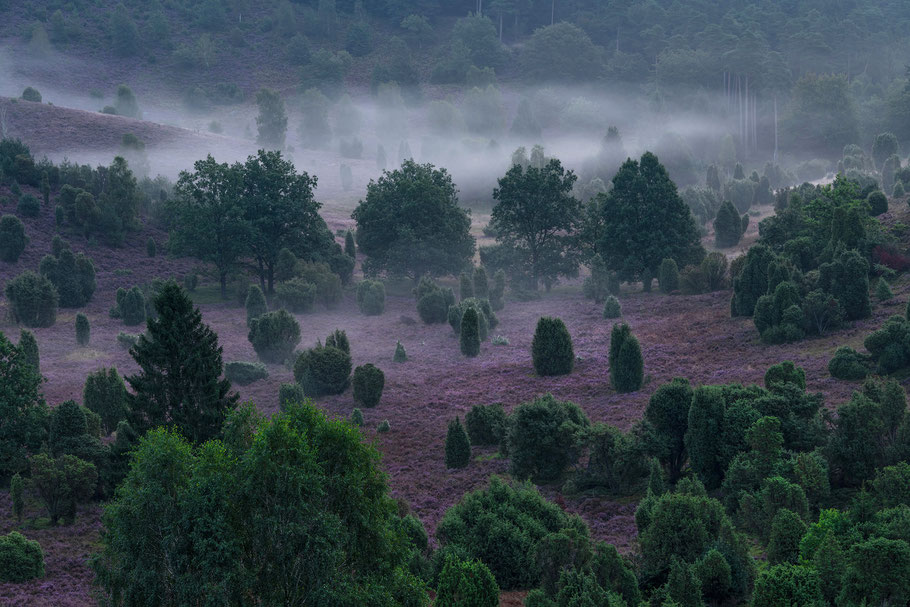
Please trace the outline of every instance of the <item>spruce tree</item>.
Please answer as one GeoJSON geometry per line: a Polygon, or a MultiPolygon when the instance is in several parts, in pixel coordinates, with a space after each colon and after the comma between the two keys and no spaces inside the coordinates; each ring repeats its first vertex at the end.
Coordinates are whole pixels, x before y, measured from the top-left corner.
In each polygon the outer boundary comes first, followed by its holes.
{"type": "Polygon", "coordinates": [[[621,393],[635,392],[641,388],[643,380],[643,358],[638,340],[630,333],[623,341],[618,353],[616,364],[610,366],[611,381],[615,390],[621,393]]]}
{"type": "Polygon", "coordinates": [[[252,284],[249,288],[245,303],[245,307],[247,316],[247,326],[251,327],[252,321],[268,312],[268,308],[265,297],[260,287],[252,284]]]}
{"type": "Polygon", "coordinates": [[[174,282],[167,282],[160,291],[154,302],[158,317],[147,321],[147,334],[142,334],[130,353],[140,368],[139,373],[126,378],[134,393],[128,395],[131,424],[136,430],[141,432],[153,427],[168,424],[174,425],[188,438],[197,444],[217,436],[227,414],[237,404],[238,396],[232,392],[230,382],[222,377],[222,349],[218,344],[218,338],[214,331],[202,322],[201,312],[195,308],[185,291],[174,282]]]}
{"type": "Polygon", "coordinates": [[[619,353],[626,338],[632,334],[628,324],[622,323],[620,324],[614,324],[611,333],[611,340],[609,350],[608,363],[611,370],[618,365],[619,353]]]}
{"type": "Polygon", "coordinates": [[[38,373],[40,373],[40,355],[38,345],[34,334],[30,331],[23,329],[20,334],[19,347],[22,351],[23,357],[26,363],[30,366],[38,373]]]}
{"type": "Polygon", "coordinates": [[[87,317],[81,313],[77,313],[75,320],[76,342],[81,346],[88,346],[90,339],[90,324],[87,317]]]}
{"type": "Polygon", "coordinates": [[[447,468],[463,468],[467,466],[470,460],[471,453],[470,448],[470,442],[466,431],[460,421],[460,418],[456,417],[457,418],[449,423],[445,445],[445,462],[447,468]]]}
{"type": "Polygon", "coordinates": [[[540,317],[532,342],[532,357],[535,370],[538,375],[545,376],[551,376],[569,374],[573,370],[575,357],[570,335],[562,319],[549,317],[540,317]]]}
{"type": "Polygon", "coordinates": [[[480,351],[480,339],[479,318],[476,309],[469,306],[466,309],[462,318],[460,329],[460,348],[463,355],[470,357],[476,357],[480,351]]]}

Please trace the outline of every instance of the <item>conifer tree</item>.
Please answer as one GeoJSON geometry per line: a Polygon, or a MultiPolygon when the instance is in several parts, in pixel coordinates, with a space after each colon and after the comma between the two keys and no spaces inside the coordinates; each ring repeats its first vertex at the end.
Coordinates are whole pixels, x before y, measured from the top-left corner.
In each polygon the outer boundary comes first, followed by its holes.
{"type": "Polygon", "coordinates": [[[87,346],[90,340],[90,324],[86,316],[81,313],[77,313],[75,320],[76,342],[81,346],[87,346]]]}
{"type": "Polygon", "coordinates": [[[487,275],[483,266],[477,266],[473,272],[473,287],[474,297],[481,299],[490,299],[490,293],[487,275]]]}
{"type": "Polygon", "coordinates": [[[612,369],[618,364],[619,354],[625,339],[631,335],[631,330],[627,324],[622,323],[620,324],[614,324],[611,333],[611,339],[608,360],[609,367],[612,369]]]}
{"type": "Polygon", "coordinates": [[[40,373],[40,355],[38,345],[34,334],[30,331],[23,329],[20,333],[19,347],[22,351],[23,357],[27,364],[33,368],[38,373],[40,373]]]}
{"type": "Polygon", "coordinates": [[[403,345],[400,341],[397,341],[393,361],[397,363],[402,363],[407,361],[407,356],[406,351],[403,345]]]}
{"type": "Polygon", "coordinates": [[[611,381],[615,390],[621,393],[633,392],[640,389],[643,381],[643,358],[638,340],[630,333],[623,341],[618,353],[616,363],[610,367],[611,381]]]}
{"type": "Polygon", "coordinates": [[[134,393],[128,395],[132,427],[141,432],[158,425],[173,424],[193,443],[201,443],[218,435],[226,415],[237,404],[238,396],[232,392],[230,382],[222,377],[222,349],[218,344],[218,338],[212,329],[203,323],[201,313],[192,303],[185,291],[174,282],[167,282],[153,302],[159,317],[148,320],[147,331],[129,352],[140,368],[139,373],[126,378],[134,393]]]}
{"type": "Polygon", "coordinates": [[[10,492],[12,504],[13,515],[17,521],[22,522],[23,508],[24,504],[23,499],[23,481],[20,474],[16,473],[12,478],[10,484],[10,492]]]}
{"type": "Polygon", "coordinates": [[[348,230],[345,235],[345,241],[344,250],[345,254],[352,258],[356,258],[356,247],[354,238],[352,230],[348,230]]]}
{"type": "Polygon", "coordinates": [[[460,329],[460,348],[463,355],[470,357],[475,357],[479,354],[480,348],[480,341],[479,318],[476,309],[472,307],[467,307],[462,318],[460,329]]]}
{"type": "Polygon", "coordinates": [[[532,357],[536,373],[542,376],[564,375],[569,373],[573,370],[575,357],[570,335],[562,319],[549,317],[541,317],[538,322],[532,342],[532,357]]]}
{"type": "Polygon", "coordinates": [[[462,272],[460,275],[459,293],[461,301],[474,297],[474,289],[471,275],[466,272],[462,272]]]}
{"type": "Polygon", "coordinates": [[[456,417],[457,418],[449,423],[445,445],[445,462],[447,468],[463,468],[467,466],[470,460],[471,453],[470,448],[470,442],[466,431],[464,427],[460,422],[460,418],[456,417]]]}
{"type": "Polygon", "coordinates": [[[247,318],[247,326],[251,327],[252,321],[267,313],[268,309],[267,303],[263,292],[259,286],[255,285],[251,285],[248,292],[245,303],[247,318]]]}

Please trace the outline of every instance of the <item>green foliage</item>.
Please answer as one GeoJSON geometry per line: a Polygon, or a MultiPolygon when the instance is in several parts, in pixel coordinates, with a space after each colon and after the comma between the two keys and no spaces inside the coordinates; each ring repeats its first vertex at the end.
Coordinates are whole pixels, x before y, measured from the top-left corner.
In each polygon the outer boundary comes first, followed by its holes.
{"type": "Polygon", "coordinates": [[[353,394],[353,399],[365,407],[372,408],[379,404],[385,383],[385,376],[381,369],[369,363],[356,367],[354,370],[352,382],[353,394]]]}
{"type": "Polygon", "coordinates": [[[611,333],[610,350],[609,348],[608,363],[611,370],[618,365],[619,358],[619,354],[625,341],[631,334],[631,330],[627,324],[622,323],[620,324],[614,324],[611,333]]]}
{"type": "Polygon", "coordinates": [[[844,146],[858,140],[858,122],[856,108],[849,93],[849,85],[845,74],[807,74],[798,80],[793,87],[790,109],[782,119],[781,124],[785,145],[823,155],[832,156],[840,153],[844,146]]]}
{"type": "Polygon", "coordinates": [[[772,520],[768,546],[768,559],[771,564],[780,564],[785,563],[796,564],[799,556],[799,549],[800,541],[806,532],[806,525],[797,514],[783,507],[777,513],[772,520]]]}
{"type": "Polygon", "coordinates": [[[40,205],[38,199],[30,194],[24,194],[19,198],[16,209],[18,214],[24,217],[35,218],[40,216],[40,205]]]}
{"type": "Polygon", "coordinates": [[[836,351],[834,357],[828,362],[828,370],[832,377],[839,379],[852,381],[863,379],[869,374],[870,370],[867,364],[867,359],[855,350],[846,346],[841,346],[836,351]]]}
{"type": "Polygon", "coordinates": [[[36,339],[33,332],[23,329],[20,332],[20,338],[18,346],[24,363],[32,367],[36,373],[40,373],[40,350],[36,339]]]}
{"type": "Polygon", "coordinates": [[[462,272],[459,277],[459,297],[462,301],[466,299],[474,297],[474,291],[473,282],[470,274],[466,272],[462,272]]]}
{"type": "Polygon", "coordinates": [[[770,390],[777,386],[784,384],[790,384],[796,386],[803,392],[806,388],[805,371],[801,368],[796,366],[790,361],[782,361],[784,362],[769,367],[764,376],[764,383],[766,388],[770,390]]]}
{"type": "MultiPolygon", "coordinates": [[[[298,266],[298,270],[300,274],[300,279],[316,286],[316,299],[325,307],[330,309],[335,307],[343,299],[342,283],[341,276],[333,272],[330,266],[325,263],[305,263],[298,266]]],[[[341,254],[336,258],[351,260],[346,256],[341,254]]]]}
{"type": "Polygon", "coordinates": [[[880,302],[884,302],[889,300],[893,297],[893,293],[888,283],[884,277],[880,277],[876,285],[875,294],[876,292],[876,297],[880,302]]]}
{"type": "Polygon", "coordinates": [[[143,323],[146,319],[146,298],[139,286],[134,286],[128,290],[118,289],[117,294],[117,309],[125,325],[130,326],[135,326],[143,323]]]}
{"type": "Polygon", "coordinates": [[[273,312],[268,312],[253,318],[250,323],[248,338],[259,358],[266,363],[278,364],[283,362],[289,358],[300,341],[300,327],[296,319],[284,309],[273,312]]]}
{"type": "Polygon", "coordinates": [[[715,239],[715,243],[718,248],[723,248],[732,247],[738,245],[745,231],[743,224],[744,223],[736,207],[729,201],[725,201],[718,210],[714,221],[715,239]]]}
{"type": "Polygon", "coordinates": [[[486,271],[483,266],[476,266],[473,271],[472,280],[473,292],[475,297],[482,300],[485,299],[489,301],[490,297],[490,290],[486,271]]]}
{"type": "Polygon", "coordinates": [[[40,92],[36,89],[28,85],[24,90],[20,97],[22,100],[37,103],[41,103],[42,99],[40,92]]]}
{"type": "Polygon", "coordinates": [[[662,293],[671,293],[679,288],[679,272],[677,264],[673,259],[665,258],[660,264],[658,272],[658,282],[662,293]]]}
{"type": "Polygon", "coordinates": [[[5,288],[5,294],[10,304],[10,312],[14,320],[21,323],[27,327],[50,327],[55,323],[59,298],[57,290],[47,278],[31,271],[26,271],[7,282],[5,288]]]}
{"type": "Polygon", "coordinates": [[[864,343],[865,348],[869,351],[871,360],[877,362],[879,373],[883,375],[892,373],[907,366],[910,362],[910,342],[906,341],[910,333],[910,323],[904,317],[895,315],[886,320],[880,329],[874,331],[865,338],[864,343]]]}
{"type": "Polygon", "coordinates": [[[396,344],[395,352],[393,356],[393,362],[400,363],[405,363],[408,359],[407,354],[403,345],[399,339],[396,344]]]}
{"type": "Polygon", "coordinates": [[[255,596],[269,604],[292,604],[307,596],[320,605],[356,605],[373,598],[383,604],[426,605],[425,586],[406,571],[407,541],[400,527],[375,448],[363,442],[359,432],[344,421],[330,420],[310,404],[301,404],[262,422],[247,448],[231,449],[215,440],[195,450],[177,432],[156,428],[140,441],[128,475],[103,517],[105,529],[101,550],[92,562],[103,596],[146,596],[171,590],[179,603],[196,603],[215,599],[230,602],[230,597],[255,596]],[[144,550],[158,536],[162,551],[144,550]],[[241,571],[260,571],[254,575],[237,575],[241,571]],[[267,572],[260,569],[263,562],[270,563],[267,572]],[[216,541],[218,551],[208,549],[216,541]]]}
{"type": "Polygon", "coordinates": [[[703,597],[714,603],[721,601],[727,597],[731,586],[731,567],[722,553],[716,549],[711,549],[692,566],[693,572],[698,580],[703,597]]]}
{"type": "Polygon", "coordinates": [[[90,340],[90,324],[88,319],[83,313],[77,313],[75,320],[75,324],[76,340],[77,344],[84,347],[88,345],[90,340]]]}
{"type": "Polygon", "coordinates": [[[881,190],[875,190],[867,196],[866,201],[869,206],[871,216],[877,216],[887,212],[888,210],[888,202],[887,197],[881,190]]]}
{"type": "Polygon", "coordinates": [[[538,375],[545,376],[563,375],[571,373],[574,366],[575,358],[571,337],[562,319],[549,317],[541,317],[538,321],[532,343],[532,355],[535,371],[538,375]]]}
{"type": "Polygon", "coordinates": [[[388,420],[382,420],[378,425],[376,431],[378,433],[386,433],[390,431],[390,424],[388,420]]]}
{"type": "Polygon", "coordinates": [[[658,443],[657,456],[668,471],[670,482],[675,483],[679,478],[688,457],[685,440],[688,423],[689,408],[693,395],[693,389],[687,379],[676,378],[671,382],[660,386],[651,396],[643,417],[653,427],[658,443]]]}
{"type": "Polygon", "coordinates": [[[117,427],[118,423],[127,417],[127,395],[125,383],[115,368],[103,368],[95,372],[89,374],[86,379],[83,391],[83,403],[91,411],[100,416],[105,434],[109,434],[117,427]]]}
{"type": "Polygon", "coordinates": [[[577,462],[581,454],[590,422],[582,410],[572,402],[556,400],[550,393],[534,400],[520,404],[511,414],[507,438],[509,454],[511,458],[511,474],[518,479],[531,479],[535,482],[545,482],[558,479],[569,466],[577,462]]]}
{"type": "Polygon", "coordinates": [[[364,280],[359,283],[357,289],[357,303],[361,313],[369,316],[374,315],[380,315],[384,312],[385,306],[385,288],[382,282],[373,280],[364,280]]]}
{"type": "Polygon", "coordinates": [[[74,521],[77,503],[87,502],[94,493],[98,477],[95,466],[72,455],[65,454],[55,459],[42,452],[31,457],[30,468],[32,483],[47,511],[52,525],[57,525],[62,517],[69,525],[74,521]]]}
{"type": "Polygon", "coordinates": [[[898,604],[910,598],[910,548],[906,541],[880,538],[873,538],[853,546],[847,555],[841,594],[837,604],[860,604],[863,600],[868,604],[894,603],[898,604]]]}
{"type": "Polygon", "coordinates": [[[490,301],[491,307],[494,312],[503,309],[504,305],[505,281],[505,273],[500,267],[494,274],[494,285],[490,292],[490,301]]]}
{"type": "Polygon", "coordinates": [[[808,607],[820,607],[825,604],[821,590],[819,573],[811,568],[786,563],[773,566],[761,572],[756,581],[753,599],[753,607],[776,607],[782,605],[800,605],[808,607]]]}
{"type": "Polygon", "coordinates": [[[9,263],[16,263],[29,241],[28,237],[26,236],[24,226],[19,218],[13,215],[5,214],[0,218],[0,260],[9,263]]]}
{"type": "Polygon", "coordinates": [[[39,268],[40,274],[46,277],[53,283],[59,294],[59,303],[61,307],[72,308],[81,307],[87,304],[91,299],[96,287],[94,264],[90,258],[81,253],[76,255],[68,248],[64,248],[55,256],[46,255],[41,261],[39,268]]]}
{"type": "Polygon", "coordinates": [[[610,367],[610,376],[613,387],[618,393],[626,393],[638,391],[642,387],[643,377],[643,359],[640,346],[636,337],[630,333],[623,340],[615,361],[610,367]]]}
{"type": "Polygon", "coordinates": [[[437,585],[437,592],[434,604],[439,607],[499,607],[499,588],[489,568],[481,562],[476,560],[461,560],[455,557],[448,555],[437,585]]]}
{"type": "Polygon", "coordinates": [[[268,312],[268,308],[264,294],[261,288],[256,285],[251,285],[248,292],[245,303],[247,326],[251,328],[254,320],[260,317],[268,312]]]}
{"type": "Polygon", "coordinates": [[[602,316],[606,319],[611,319],[620,318],[622,315],[621,306],[619,301],[615,296],[611,295],[606,298],[603,309],[602,316]]]}
{"type": "Polygon", "coordinates": [[[345,331],[336,329],[328,336],[327,336],[325,344],[328,347],[334,347],[339,349],[348,354],[350,354],[350,344],[345,331]]]}
{"type": "Polygon", "coordinates": [[[130,334],[120,331],[116,338],[117,343],[124,349],[128,350],[137,344],[139,340],[139,334],[130,334]]]}
{"type": "Polygon", "coordinates": [[[477,315],[479,336],[481,341],[485,341],[489,334],[489,330],[495,328],[498,324],[498,319],[493,312],[489,301],[473,298],[464,299],[456,305],[450,305],[447,312],[447,318],[449,323],[456,335],[460,335],[463,316],[468,309],[473,309],[477,315]]]}
{"type": "Polygon", "coordinates": [[[445,463],[447,468],[464,468],[469,464],[471,455],[471,444],[469,440],[468,435],[460,421],[460,418],[456,417],[456,419],[449,422],[445,443],[445,463]]]}
{"type": "Polygon", "coordinates": [[[508,429],[508,418],[500,402],[488,405],[474,405],[465,417],[465,425],[472,445],[500,445],[506,437],[508,429]]]}
{"type": "Polygon", "coordinates": [[[460,348],[462,355],[470,357],[475,357],[479,354],[481,340],[479,316],[477,310],[473,307],[467,307],[460,323],[460,348]]]}
{"type": "Polygon", "coordinates": [[[231,383],[243,386],[249,385],[257,381],[267,378],[269,375],[268,371],[264,364],[260,363],[240,361],[233,361],[224,364],[224,375],[231,383]]]}
{"type": "Polygon", "coordinates": [[[558,159],[552,159],[543,167],[513,165],[492,192],[496,203],[492,211],[490,225],[496,234],[496,241],[514,253],[517,263],[528,268],[527,285],[536,290],[540,280],[549,285],[560,276],[576,276],[578,268],[577,250],[571,235],[579,226],[582,216],[581,202],[574,197],[571,192],[577,178],[572,171],[565,171],[558,159]]]}
{"type": "Polygon", "coordinates": [[[328,344],[324,346],[318,343],[315,347],[301,353],[296,360],[294,367],[294,378],[302,387],[306,395],[313,397],[334,394],[341,394],[348,386],[352,367],[350,353],[328,344]]]}
{"type": "MultiPolygon", "coordinates": [[[[871,307],[869,297],[869,263],[857,250],[851,250],[841,253],[832,263],[822,264],[819,268],[819,284],[825,291],[836,295],[844,309],[845,315],[848,320],[855,320],[871,316],[871,307]]],[[[855,224],[859,222],[853,221],[848,223],[855,224]]]]}
{"type": "Polygon", "coordinates": [[[164,284],[154,301],[157,317],[148,320],[146,333],[141,335],[138,342],[129,352],[139,367],[139,372],[126,378],[133,391],[128,397],[131,425],[140,432],[148,428],[170,423],[195,443],[201,443],[218,435],[226,413],[235,407],[238,397],[230,391],[230,381],[222,378],[222,349],[218,344],[218,337],[203,321],[199,309],[194,307],[187,293],[173,281],[164,284]]]}
{"type": "Polygon", "coordinates": [[[351,413],[350,420],[351,424],[355,426],[360,427],[364,425],[364,418],[362,412],[359,408],[354,408],[351,413]]]}
{"type": "Polygon", "coordinates": [[[23,496],[23,480],[20,474],[16,473],[12,478],[10,482],[10,494],[12,505],[12,513],[14,518],[20,522],[22,521],[24,505],[23,496]]]}
{"type": "Polygon", "coordinates": [[[502,590],[534,587],[540,582],[541,570],[535,559],[538,543],[549,533],[570,528],[584,535],[588,532],[580,518],[566,514],[557,505],[546,501],[533,486],[526,484],[511,485],[493,475],[487,488],[468,493],[455,505],[448,509],[437,527],[436,537],[444,551],[479,560],[488,566],[502,590]]]}
{"type": "Polygon", "coordinates": [[[294,383],[282,383],[279,388],[279,407],[282,412],[286,410],[292,405],[304,403],[306,397],[301,386],[296,382],[294,383]]]}
{"type": "Polygon", "coordinates": [[[615,427],[600,423],[590,428],[587,434],[588,456],[588,463],[584,471],[576,475],[574,481],[577,488],[582,490],[593,487],[605,489],[614,494],[626,493],[634,489],[648,472],[648,467],[641,441],[633,434],[624,434],[615,427]]]}
{"type": "Polygon", "coordinates": [[[8,583],[20,583],[45,576],[44,554],[38,542],[33,540],[29,540],[19,533],[13,531],[8,534],[0,537],[0,581],[8,583]]]}
{"type": "Polygon", "coordinates": [[[910,464],[903,461],[894,465],[883,468],[877,471],[873,484],[875,494],[883,508],[896,508],[903,504],[910,505],[910,464]]]}
{"type": "Polygon", "coordinates": [[[734,295],[731,307],[732,316],[752,316],[757,302],[760,297],[767,294],[769,289],[769,283],[768,268],[774,256],[771,250],[764,245],[758,244],[748,249],[742,269],[737,275],[731,271],[734,276],[734,295]]]}
{"type": "Polygon", "coordinates": [[[452,274],[465,265],[474,252],[474,238],[469,234],[470,222],[466,212],[459,207],[455,187],[448,173],[429,164],[419,165],[407,159],[399,169],[385,173],[377,180],[368,185],[366,198],[359,204],[352,215],[357,223],[358,244],[361,252],[367,256],[366,269],[404,275],[415,279],[428,273],[432,275],[452,274]]]}
{"type": "Polygon", "coordinates": [[[295,313],[306,313],[311,311],[315,302],[317,293],[317,287],[302,278],[294,278],[287,281],[278,283],[275,289],[277,299],[280,305],[295,313]]]}
{"type": "Polygon", "coordinates": [[[258,130],[257,143],[267,149],[274,150],[280,150],[284,148],[287,128],[287,117],[284,102],[277,91],[264,88],[257,91],[256,100],[259,110],[256,120],[258,130]]]}

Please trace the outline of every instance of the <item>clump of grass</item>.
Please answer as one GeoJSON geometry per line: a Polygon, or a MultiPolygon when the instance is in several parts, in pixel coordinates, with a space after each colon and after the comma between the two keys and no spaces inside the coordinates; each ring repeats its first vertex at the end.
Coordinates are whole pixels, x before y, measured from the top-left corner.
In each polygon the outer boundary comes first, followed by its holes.
{"type": "Polygon", "coordinates": [[[505,346],[510,344],[508,338],[502,335],[496,335],[491,338],[491,343],[494,345],[501,345],[505,346]]]}

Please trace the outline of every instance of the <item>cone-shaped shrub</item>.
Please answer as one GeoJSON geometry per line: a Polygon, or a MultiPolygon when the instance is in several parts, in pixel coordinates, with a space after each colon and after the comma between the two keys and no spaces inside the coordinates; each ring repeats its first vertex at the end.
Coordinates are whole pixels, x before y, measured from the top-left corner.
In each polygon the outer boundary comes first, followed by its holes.
{"type": "MultiPolygon", "coordinates": [[[[718,210],[714,221],[715,237],[715,243],[718,248],[723,248],[736,246],[740,241],[744,231],[743,224],[743,220],[740,216],[735,206],[730,201],[725,201],[718,210]]],[[[748,214],[744,217],[748,218],[748,214]]]]}
{"type": "Polygon", "coordinates": [[[147,256],[150,258],[154,258],[157,253],[157,248],[156,241],[150,237],[147,241],[146,246],[147,256]]]}
{"type": "Polygon", "coordinates": [[[902,198],[905,194],[905,187],[901,181],[897,181],[894,185],[892,193],[892,196],[896,198],[902,198]]]}
{"type": "Polygon", "coordinates": [[[375,407],[379,404],[383,390],[385,378],[382,370],[369,363],[355,368],[352,381],[353,395],[354,399],[363,406],[369,408],[375,407]]]}
{"type": "Polygon", "coordinates": [[[358,284],[357,293],[357,301],[360,312],[365,315],[380,315],[384,312],[385,306],[385,289],[383,283],[379,281],[369,280],[364,280],[358,284]]]}
{"type": "Polygon", "coordinates": [[[884,277],[880,277],[878,282],[876,286],[876,296],[878,300],[882,302],[890,300],[893,296],[893,293],[890,287],[884,277]]]}
{"type": "Polygon", "coordinates": [[[364,418],[362,412],[359,408],[354,408],[351,414],[350,419],[351,424],[358,426],[364,426],[364,418]]]}
{"type": "Polygon", "coordinates": [[[493,575],[487,566],[477,560],[464,560],[449,554],[440,574],[434,607],[498,607],[500,590],[493,575]]]}
{"type": "Polygon", "coordinates": [[[634,335],[629,334],[623,341],[617,357],[615,365],[611,365],[610,369],[611,381],[615,390],[621,393],[633,392],[640,389],[643,381],[643,360],[639,342],[634,335]]]}
{"type": "Polygon", "coordinates": [[[77,313],[75,320],[76,341],[79,346],[88,346],[90,339],[90,324],[88,319],[83,313],[77,313]]]}
{"type": "Polygon", "coordinates": [[[479,266],[474,269],[473,274],[474,297],[481,299],[489,299],[490,293],[487,274],[483,266],[479,266]]]}
{"type": "Polygon", "coordinates": [[[621,309],[621,305],[618,299],[615,296],[611,295],[606,298],[603,309],[603,318],[610,319],[620,318],[622,314],[621,309]]]}
{"type": "Polygon", "coordinates": [[[7,214],[0,217],[0,260],[10,263],[16,263],[28,242],[23,223],[17,216],[7,214]]]}
{"type": "Polygon", "coordinates": [[[477,311],[472,307],[468,307],[465,311],[461,321],[460,334],[460,348],[463,355],[470,357],[475,357],[479,354],[480,348],[480,340],[479,319],[477,311]]]}
{"type": "Polygon", "coordinates": [[[538,375],[545,376],[565,375],[571,372],[574,366],[574,353],[571,338],[565,325],[561,319],[549,317],[540,317],[532,342],[532,357],[535,370],[538,375]]]}
{"type": "Polygon", "coordinates": [[[396,344],[395,352],[393,357],[393,361],[397,363],[405,363],[408,359],[405,349],[403,345],[399,340],[396,344]]]}
{"type": "Polygon", "coordinates": [[[274,312],[265,313],[251,320],[248,338],[260,359],[264,362],[278,364],[289,358],[300,341],[300,327],[296,319],[286,311],[282,309],[274,312]]]}
{"type": "Polygon", "coordinates": [[[470,443],[468,435],[460,421],[460,418],[456,417],[457,418],[449,423],[445,444],[445,462],[447,468],[463,468],[467,466],[470,460],[471,453],[470,448],[470,443]]]}
{"type": "Polygon", "coordinates": [[[462,272],[460,275],[459,289],[460,301],[474,297],[474,288],[471,276],[468,272],[462,272]]]}
{"type": "Polygon", "coordinates": [[[677,264],[675,260],[668,258],[664,258],[659,266],[658,281],[661,292],[668,293],[678,290],[679,286],[679,272],[677,264]]]}
{"type": "Polygon", "coordinates": [[[127,291],[118,290],[118,308],[121,317],[125,325],[130,326],[138,325],[146,321],[146,300],[142,291],[136,285],[127,291]]]}
{"type": "Polygon", "coordinates": [[[251,285],[248,291],[245,303],[247,318],[247,326],[250,327],[253,320],[268,312],[268,309],[265,297],[261,289],[258,285],[251,285]]]}
{"type": "Polygon", "coordinates": [[[345,254],[352,258],[356,258],[356,247],[354,237],[352,231],[348,230],[345,235],[345,241],[344,250],[345,254]]]}
{"type": "Polygon", "coordinates": [[[507,417],[501,403],[496,403],[489,405],[474,405],[466,415],[465,425],[472,445],[499,445],[503,440],[507,431],[507,417]]]}
{"type": "Polygon", "coordinates": [[[34,334],[30,331],[23,329],[20,333],[19,347],[22,351],[23,358],[26,363],[40,373],[40,355],[38,345],[34,334]]]}
{"type": "Polygon", "coordinates": [[[628,324],[622,323],[620,324],[614,324],[611,333],[611,339],[608,360],[609,367],[612,369],[618,364],[619,353],[626,338],[632,334],[628,324]]]}
{"type": "Polygon", "coordinates": [[[499,269],[494,273],[493,278],[494,283],[489,295],[491,306],[494,311],[498,311],[504,308],[504,300],[505,282],[506,278],[503,270],[499,269]]]}

